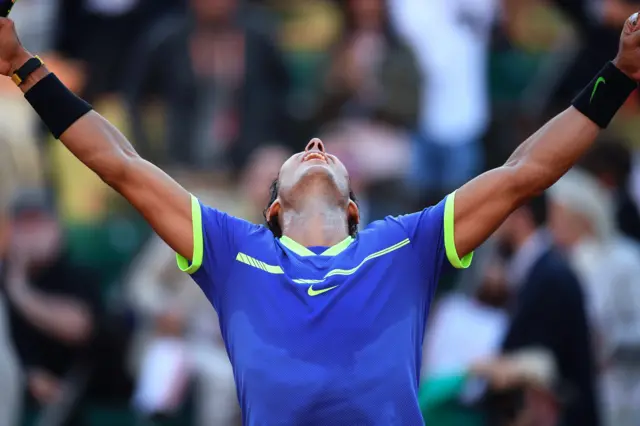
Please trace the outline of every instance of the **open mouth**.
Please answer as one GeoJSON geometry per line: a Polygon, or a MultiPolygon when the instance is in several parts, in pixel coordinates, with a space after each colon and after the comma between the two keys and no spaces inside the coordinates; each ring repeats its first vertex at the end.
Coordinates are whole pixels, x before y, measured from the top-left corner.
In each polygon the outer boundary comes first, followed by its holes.
{"type": "Polygon", "coordinates": [[[313,152],[306,154],[303,158],[303,162],[309,161],[312,160],[319,160],[324,162],[328,164],[327,158],[326,157],[323,153],[319,152],[313,152]]]}

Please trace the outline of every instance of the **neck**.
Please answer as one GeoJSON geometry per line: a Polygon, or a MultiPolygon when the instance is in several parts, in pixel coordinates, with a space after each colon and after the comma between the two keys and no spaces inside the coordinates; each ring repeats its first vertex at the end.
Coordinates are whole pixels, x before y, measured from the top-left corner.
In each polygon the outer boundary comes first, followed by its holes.
{"type": "Polygon", "coordinates": [[[332,246],[341,242],[349,235],[347,222],[345,219],[346,214],[344,208],[315,197],[309,197],[302,207],[285,209],[282,216],[282,224],[283,234],[306,247],[322,246],[325,247],[332,246]]]}

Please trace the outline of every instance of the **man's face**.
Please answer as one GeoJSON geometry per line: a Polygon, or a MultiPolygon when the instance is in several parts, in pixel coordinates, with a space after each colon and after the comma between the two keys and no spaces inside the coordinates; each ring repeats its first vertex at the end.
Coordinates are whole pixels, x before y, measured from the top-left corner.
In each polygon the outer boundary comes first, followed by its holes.
{"type": "Polygon", "coordinates": [[[308,196],[316,197],[321,195],[350,210],[349,215],[358,214],[354,203],[350,202],[349,193],[350,195],[349,176],[345,166],[337,157],[326,152],[321,139],[314,138],[307,145],[304,151],[293,155],[282,165],[279,175],[279,187],[277,204],[279,208],[294,205],[298,205],[308,196]]]}
{"type": "Polygon", "coordinates": [[[314,185],[321,185],[326,188],[327,194],[331,194],[338,200],[349,201],[349,177],[346,168],[338,158],[326,152],[321,139],[312,139],[307,145],[304,151],[293,155],[281,166],[279,177],[279,193],[281,198],[287,201],[304,196],[305,190],[314,185]]]}

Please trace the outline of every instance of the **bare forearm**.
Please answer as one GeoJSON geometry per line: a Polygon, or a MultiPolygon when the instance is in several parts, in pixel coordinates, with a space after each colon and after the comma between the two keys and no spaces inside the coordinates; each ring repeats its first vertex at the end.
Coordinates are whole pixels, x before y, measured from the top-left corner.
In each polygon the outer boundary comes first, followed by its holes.
{"type": "MultiPolygon", "coordinates": [[[[48,334],[71,344],[80,344],[85,342],[89,337],[92,331],[92,317],[87,308],[79,302],[59,297],[46,295],[32,288],[25,282],[13,285],[14,289],[10,291],[10,298],[16,308],[25,319],[39,329],[48,334]]],[[[25,280],[21,276],[10,279],[25,280]]]]}
{"type": "Polygon", "coordinates": [[[506,163],[505,167],[514,169],[518,185],[524,191],[523,196],[528,196],[544,190],[554,183],[575,164],[584,153],[589,149],[596,139],[600,130],[598,126],[574,108],[570,107],[550,121],[524,142],[517,148],[506,163]]]}
{"type": "Polygon", "coordinates": [[[504,166],[487,172],[463,186],[456,192],[455,205],[455,245],[459,255],[463,256],[471,252],[486,240],[514,210],[555,183],[560,177],[578,161],[580,157],[594,142],[599,132],[599,127],[577,110],[571,107],[549,122],[517,148],[504,166]]]}
{"type": "MultiPolygon", "coordinates": [[[[61,141],[77,158],[91,169],[109,184],[115,184],[125,175],[125,168],[129,159],[137,158],[137,154],[128,140],[121,134],[119,130],[96,112],[91,111],[76,122],[61,135],[61,141]]],[[[19,87],[25,93],[32,89],[38,82],[50,74],[49,70],[44,66],[35,72],[19,87]]]]}

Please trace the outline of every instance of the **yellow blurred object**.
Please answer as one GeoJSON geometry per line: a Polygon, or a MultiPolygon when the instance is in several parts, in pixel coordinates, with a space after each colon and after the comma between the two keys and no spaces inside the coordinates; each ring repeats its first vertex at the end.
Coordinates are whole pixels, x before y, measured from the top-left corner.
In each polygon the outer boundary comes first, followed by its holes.
{"type": "Polygon", "coordinates": [[[339,12],[334,5],[323,0],[308,0],[304,2],[296,2],[288,6],[291,17],[286,21],[282,27],[280,35],[282,47],[286,50],[291,51],[324,51],[336,42],[340,34],[342,28],[342,24],[339,12]]]}
{"type": "Polygon", "coordinates": [[[517,2],[520,6],[514,8],[511,12],[511,16],[505,18],[505,23],[511,42],[519,48],[529,52],[537,52],[549,50],[560,37],[565,37],[568,35],[573,34],[573,30],[562,14],[558,9],[547,4],[533,3],[525,1],[521,3],[517,2]]]}
{"type": "MultiPolygon", "coordinates": [[[[0,137],[2,145],[2,173],[2,192],[11,191],[7,189],[19,186],[39,186],[42,182],[42,172],[41,161],[37,146],[37,136],[36,131],[38,118],[28,103],[24,101],[20,91],[14,85],[12,92],[21,96],[7,95],[0,91],[0,137]]],[[[6,78],[0,80],[13,86],[10,79],[6,78]]]]}

